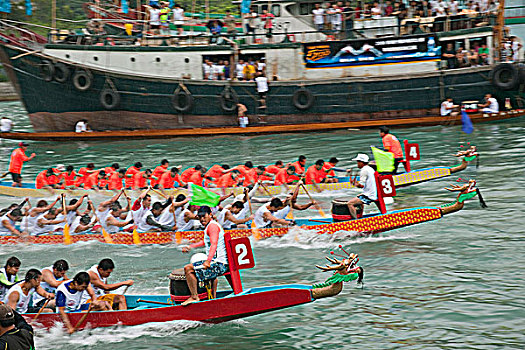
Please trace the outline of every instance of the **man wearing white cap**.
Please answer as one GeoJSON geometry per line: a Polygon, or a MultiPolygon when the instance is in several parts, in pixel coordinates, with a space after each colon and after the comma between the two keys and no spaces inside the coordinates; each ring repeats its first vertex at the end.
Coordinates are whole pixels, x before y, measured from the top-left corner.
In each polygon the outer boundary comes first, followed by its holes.
{"type": "Polygon", "coordinates": [[[357,165],[360,169],[359,182],[355,181],[354,185],[359,188],[363,188],[363,193],[351,199],[347,203],[351,216],[355,219],[357,218],[356,205],[368,205],[373,202],[377,200],[377,190],[375,178],[374,174],[374,170],[368,165],[369,161],[368,155],[364,154],[358,154],[352,161],[357,161],[357,165]]]}

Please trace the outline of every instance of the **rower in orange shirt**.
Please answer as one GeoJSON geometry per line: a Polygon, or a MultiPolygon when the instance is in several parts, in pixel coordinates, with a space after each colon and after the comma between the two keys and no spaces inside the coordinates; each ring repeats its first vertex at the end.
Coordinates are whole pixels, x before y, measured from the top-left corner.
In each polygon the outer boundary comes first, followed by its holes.
{"type": "Polygon", "coordinates": [[[76,188],[77,187],[81,187],[85,182],[88,176],[94,172],[95,172],[95,167],[94,163],[90,163],[85,167],[80,168],[78,172],[78,177],[75,183],[76,188]]]}
{"type": "Polygon", "coordinates": [[[121,190],[123,187],[123,179],[125,178],[126,170],[124,169],[119,169],[119,170],[112,173],[109,177],[109,179],[107,183],[108,187],[108,190],[121,190]]]}
{"type": "Polygon", "coordinates": [[[218,188],[224,188],[233,187],[237,186],[239,181],[240,171],[236,169],[233,170],[223,175],[218,179],[215,183],[218,188]]]}
{"type": "Polygon", "coordinates": [[[295,174],[295,167],[292,165],[290,165],[286,168],[284,168],[279,171],[275,177],[274,184],[274,185],[278,186],[280,185],[284,185],[287,191],[289,189],[288,184],[291,184],[293,181],[293,177],[297,177],[298,178],[295,174]]]}
{"type": "Polygon", "coordinates": [[[266,172],[266,168],[263,166],[258,166],[256,169],[257,176],[255,182],[264,181],[273,181],[273,174],[266,172]]]}
{"type": "Polygon", "coordinates": [[[226,170],[230,169],[230,166],[226,164],[221,165],[217,164],[213,164],[205,174],[206,179],[207,178],[212,178],[212,182],[217,180],[224,174],[226,170]]]}
{"type": "Polygon", "coordinates": [[[389,128],[385,126],[381,126],[379,129],[379,132],[382,139],[383,146],[385,150],[394,154],[394,169],[393,174],[396,174],[399,164],[404,160],[403,153],[399,140],[393,135],[389,133],[389,128]]]}
{"type": "Polygon", "coordinates": [[[284,166],[282,161],[278,160],[274,165],[268,165],[265,169],[266,172],[275,176],[284,166]]]}
{"type": "Polygon", "coordinates": [[[144,171],[140,171],[136,173],[133,177],[133,189],[144,189],[148,187],[148,179],[150,179],[152,173],[151,169],[147,169],[144,171]]]}
{"type": "Polygon", "coordinates": [[[199,186],[203,186],[204,178],[205,172],[206,174],[207,169],[203,167],[200,168],[200,169],[196,171],[192,174],[187,182],[190,182],[194,184],[199,186]]]}
{"type": "Polygon", "coordinates": [[[291,164],[292,165],[295,167],[295,173],[299,175],[303,175],[305,171],[306,163],[306,156],[302,155],[300,155],[297,161],[291,164]]]}
{"type": "Polygon", "coordinates": [[[142,162],[136,162],[135,164],[127,169],[125,175],[125,188],[133,188],[134,184],[134,175],[141,171],[142,166],[142,162]]]}
{"type": "Polygon", "coordinates": [[[308,168],[305,175],[305,183],[307,184],[311,184],[315,187],[318,192],[321,192],[321,190],[317,184],[322,183],[326,181],[327,174],[323,168],[324,164],[324,160],[320,159],[315,162],[316,163],[308,168]]]}
{"type": "Polygon", "coordinates": [[[75,186],[75,179],[77,175],[78,174],[74,171],[74,167],[70,165],[68,165],[65,172],[62,172],[59,176],[59,181],[62,183],[61,188],[63,189],[67,189],[71,188],[75,186]]]}
{"type": "Polygon", "coordinates": [[[99,170],[89,175],[85,181],[84,185],[84,189],[86,190],[93,189],[97,190],[100,189],[100,182],[104,179],[106,175],[104,170],[99,170]]]}
{"type": "Polygon", "coordinates": [[[179,174],[179,170],[177,167],[173,167],[170,171],[163,173],[158,184],[160,189],[170,189],[175,187],[175,182],[179,183],[178,184],[177,187],[181,187],[186,185],[182,180],[179,174]]]}
{"type": "Polygon", "coordinates": [[[35,187],[36,189],[40,189],[47,188],[47,189],[56,188],[56,178],[57,178],[53,171],[53,168],[48,168],[48,169],[41,171],[37,176],[35,180],[35,187]]]}
{"type": "Polygon", "coordinates": [[[28,144],[24,142],[19,142],[19,148],[16,149],[11,153],[9,166],[8,171],[11,174],[13,182],[12,185],[14,187],[22,187],[22,181],[21,172],[23,167],[23,163],[31,160],[37,155],[33,152],[29,158],[25,154],[26,149],[27,151],[28,144]]]}
{"type": "Polygon", "coordinates": [[[163,159],[160,164],[153,170],[150,182],[150,185],[154,188],[158,188],[158,185],[161,178],[164,173],[168,172],[169,162],[167,159],[163,159]]]}
{"type": "Polygon", "coordinates": [[[104,170],[106,175],[104,179],[100,181],[99,186],[102,188],[106,188],[107,185],[112,174],[118,171],[120,167],[118,163],[114,163],[110,167],[106,167],[102,170],[104,170]]]}
{"type": "Polygon", "coordinates": [[[196,172],[201,170],[202,168],[202,166],[198,164],[195,167],[184,170],[181,175],[181,179],[186,183],[189,182],[191,176],[196,172]]]}

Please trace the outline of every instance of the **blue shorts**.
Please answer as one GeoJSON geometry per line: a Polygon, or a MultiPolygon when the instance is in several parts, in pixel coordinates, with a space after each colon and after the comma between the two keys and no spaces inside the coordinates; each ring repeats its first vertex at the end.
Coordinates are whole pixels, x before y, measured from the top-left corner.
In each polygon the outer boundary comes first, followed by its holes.
{"type": "Polygon", "coordinates": [[[358,198],[366,205],[368,205],[375,201],[372,200],[368,197],[362,194],[358,195],[357,198],[358,198]]]}
{"type": "Polygon", "coordinates": [[[228,265],[218,262],[212,262],[210,267],[206,269],[204,268],[199,268],[205,261],[200,261],[193,264],[195,271],[196,276],[198,281],[200,282],[214,279],[224,274],[229,271],[228,265]]]}

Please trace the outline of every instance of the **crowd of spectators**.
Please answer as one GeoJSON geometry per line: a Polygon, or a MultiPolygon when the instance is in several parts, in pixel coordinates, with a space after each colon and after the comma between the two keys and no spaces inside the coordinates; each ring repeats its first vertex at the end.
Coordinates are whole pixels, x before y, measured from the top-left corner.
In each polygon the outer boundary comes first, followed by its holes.
{"type": "Polygon", "coordinates": [[[260,58],[250,58],[246,60],[240,59],[236,64],[232,72],[229,60],[220,60],[222,59],[215,60],[205,59],[203,65],[203,76],[205,80],[228,80],[232,80],[247,81],[254,81],[259,73],[264,74],[266,71],[265,57],[260,58]]]}

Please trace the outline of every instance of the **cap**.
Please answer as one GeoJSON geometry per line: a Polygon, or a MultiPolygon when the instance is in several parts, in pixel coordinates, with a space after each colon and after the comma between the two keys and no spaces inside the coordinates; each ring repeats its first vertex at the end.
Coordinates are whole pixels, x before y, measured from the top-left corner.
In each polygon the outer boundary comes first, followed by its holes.
{"type": "Polygon", "coordinates": [[[64,171],[65,170],[65,166],[62,164],[58,164],[56,167],[56,169],[60,171],[64,171]]]}
{"type": "Polygon", "coordinates": [[[0,305],[0,321],[3,321],[10,320],[14,319],[14,313],[11,307],[5,304],[1,304],[3,305],[0,305]]]}
{"type": "Polygon", "coordinates": [[[198,217],[203,216],[207,214],[211,214],[211,210],[210,207],[206,206],[201,206],[198,211],[197,214],[198,217]]]}
{"type": "Polygon", "coordinates": [[[20,147],[25,146],[25,147],[29,146],[29,144],[25,142],[20,142],[19,145],[20,147]]]}
{"type": "Polygon", "coordinates": [[[369,161],[369,156],[365,154],[357,154],[357,156],[351,160],[356,161],[360,161],[366,163],[370,162],[369,161]]]}

